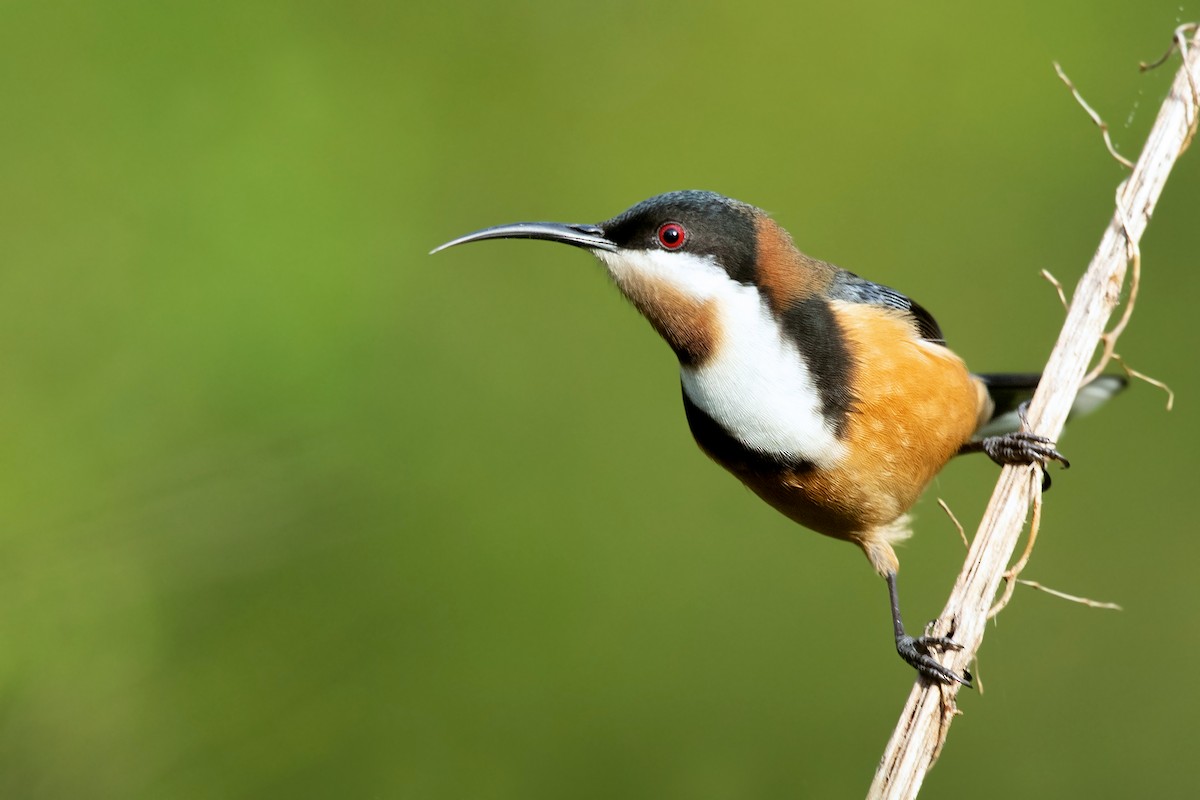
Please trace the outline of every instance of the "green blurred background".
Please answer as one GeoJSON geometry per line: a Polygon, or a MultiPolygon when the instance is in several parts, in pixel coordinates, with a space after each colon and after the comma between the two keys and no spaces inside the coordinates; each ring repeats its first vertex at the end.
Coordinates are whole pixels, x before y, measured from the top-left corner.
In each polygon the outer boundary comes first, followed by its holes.
{"type": "MultiPolygon", "coordinates": [[[[1072,286],[1093,253],[1122,173],[1050,67],[1057,58],[1112,127],[1119,149],[1135,156],[1177,64],[1144,76],[1136,65],[1162,53],[1177,22],[1200,17],[1198,2],[976,4],[814,3],[110,3],[4,2],[0,12],[0,797],[758,798],[862,796],[913,678],[890,649],[885,587],[854,548],[803,531],[762,505],[695,450],[682,417],[672,356],[583,253],[537,243],[491,243],[426,257],[431,246],[485,225],[528,219],[599,221],[658,191],[714,188],[771,210],[806,251],[907,291],[935,313],[955,347],[979,370],[1024,370],[1042,365],[1063,316],[1042,267],[1072,286]]],[[[1056,477],[1028,578],[1126,606],[1122,613],[1092,610],[1021,588],[982,649],[983,694],[964,693],[961,717],[922,797],[1195,797],[1199,706],[1195,494],[1200,153],[1189,152],[1173,175],[1143,244],[1145,279],[1137,315],[1119,347],[1135,367],[1171,383],[1181,397],[1169,415],[1161,391],[1140,384],[1065,439],[1074,469],[1056,477]]],[[[951,465],[918,508],[918,536],[901,551],[906,612],[913,626],[939,612],[964,552],[933,498],[944,497],[969,528],[977,523],[997,471],[980,458],[951,465]]]]}

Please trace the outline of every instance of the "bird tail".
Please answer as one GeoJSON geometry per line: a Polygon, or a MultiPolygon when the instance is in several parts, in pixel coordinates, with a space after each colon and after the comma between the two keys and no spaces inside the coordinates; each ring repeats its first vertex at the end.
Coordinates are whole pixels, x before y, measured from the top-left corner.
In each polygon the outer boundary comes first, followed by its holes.
{"type": "MultiPolygon", "coordinates": [[[[1041,373],[995,373],[976,375],[985,386],[994,404],[994,410],[990,420],[976,433],[976,439],[1020,430],[1018,407],[1031,397],[1041,378],[1041,373]]],[[[1073,403],[1067,420],[1089,414],[1126,387],[1128,382],[1124,377],[1113,375],[1100,375],[1080,389],[1073,403]]]]}

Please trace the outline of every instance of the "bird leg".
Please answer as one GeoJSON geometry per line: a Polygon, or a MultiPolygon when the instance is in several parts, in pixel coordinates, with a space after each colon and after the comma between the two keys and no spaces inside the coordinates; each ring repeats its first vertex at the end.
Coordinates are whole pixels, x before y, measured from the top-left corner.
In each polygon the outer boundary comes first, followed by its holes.
{"type": "Polygon", "coordinates": [[[972,675],[965,670],[962,676],[938,663],[930,654],[931,649],[936,648],[947,650],[961,650],[962,646],[949,637],[920,636],[916,637],[909,636],[905,631],[900,614],[896,577],[896,572],[890,572],[885,576],[889,591],[897,652],[905,661],[916,669],[921,676],[938,683],[960,683],[968,687],[972,686],[972,675]]]}

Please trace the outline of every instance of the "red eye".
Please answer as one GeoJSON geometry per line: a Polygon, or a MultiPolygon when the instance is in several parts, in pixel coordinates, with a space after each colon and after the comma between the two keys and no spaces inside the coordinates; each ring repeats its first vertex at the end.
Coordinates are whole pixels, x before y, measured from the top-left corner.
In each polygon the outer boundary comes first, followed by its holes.
{"type": "Polygon", "coordinates": [[[667,250],[676,250],[682,247],[686,239],[686,234],[684,229],[679,223],[669,222],[662,225],[658,230],[657,234],[660,245],[667,250]]]}

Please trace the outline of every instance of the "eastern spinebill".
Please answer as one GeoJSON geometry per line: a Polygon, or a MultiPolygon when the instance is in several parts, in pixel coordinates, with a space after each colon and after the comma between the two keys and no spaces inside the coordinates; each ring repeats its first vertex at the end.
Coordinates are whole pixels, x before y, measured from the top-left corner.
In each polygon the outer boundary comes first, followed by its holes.
{"type": "MultiPolygon", "coordinates": [[[[896,582],[898,562],[893,545],[912,534],[907,513],[937,473],[957,454],[983,451],[999,464],[1067,463],[1049,439],[1018,429],[1018,405],[1036,389],[1038,374],[973,374],[947,345],[939,326],[927,310],[901,293],[799,252],[788,233],[759,208],[710,191],[677,191],[653,197],[600,224],[518,223],[488,228],[460,237],[434,250],[486,239],[542,239],[580,247],[595,254],[621,291],[673,350],[679,360],[684,412],[699,448],[777,510],[810,530],[857,544],[888,585],[896,649],[903,659],[932,681],[970,683],[970,673],[958,674],[935,661],[933,650],[959,647],[951,638],[907,635],[901,621],[896,582]]],[[[1122,389],[1124,380],[1104,375],[1081,389],[1073,411],[1087,411],[1122,389]]]]}

